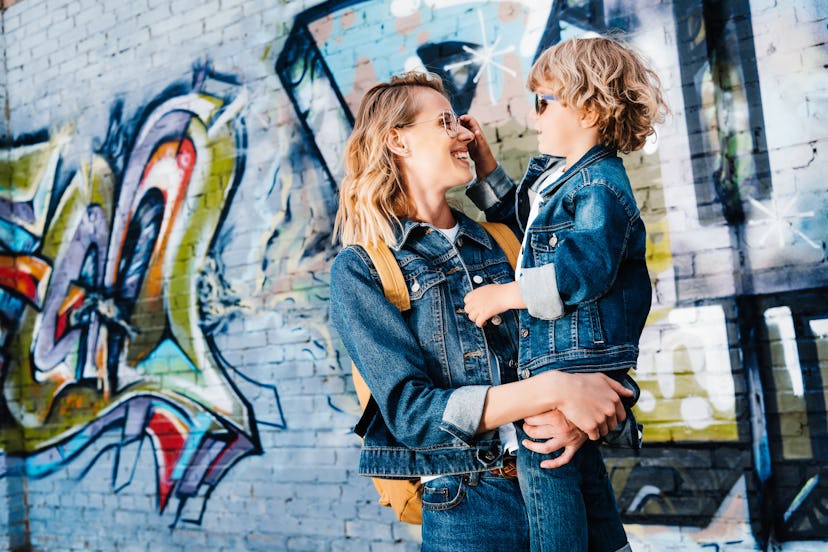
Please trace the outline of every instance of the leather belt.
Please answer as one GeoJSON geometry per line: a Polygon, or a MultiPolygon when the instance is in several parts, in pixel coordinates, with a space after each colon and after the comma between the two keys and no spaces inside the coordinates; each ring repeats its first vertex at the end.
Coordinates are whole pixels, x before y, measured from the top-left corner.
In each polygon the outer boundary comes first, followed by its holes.
{"type": "Polygon", "coordinates": [[[509,456],[504,459],[503,466],[495,469],[489,470],[489,473],[509,479],[514,479],[518,477],[518,474],[516,464],[516,458],[513,456],[509,456]]]}

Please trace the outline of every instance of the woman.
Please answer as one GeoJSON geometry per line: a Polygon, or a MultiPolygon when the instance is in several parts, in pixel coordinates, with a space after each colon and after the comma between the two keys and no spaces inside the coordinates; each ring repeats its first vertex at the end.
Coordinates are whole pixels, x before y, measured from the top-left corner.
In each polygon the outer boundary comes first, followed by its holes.
{"type": "MultiPolygon", "coordinates": [[[[528,550],[528,524],[518,483],[512,473],[514,459],[503,451],[516,448],[511,422],[556,410],[537,419],[555,423],[554,448],[576,449],[586,438],[577,430],[567,430],[561,414],[595,440],[625,418],[619,395],[628,391],[603,374],[569,374],[553,371],[518,382],[515,368],[518,342],[516,313],[510,310],[479,329],[463,311],[463,297],[478,285],[511,282],[514,273],[503,252],[481,226],[448,206],[445,192],[471,179],[468,145],[474,137],[453,112],[438,76],[412,72],[373,87],[363,98],[345,154],[346,174],[342,184],[335,230],[344,247],[333,263],[331,274],[331,319],[380,409],[367,423],[359,470],[362,475],[423,479],[423,550],[528,550]],[[403,314],[385,298],[377,273],[362,246],[382,241],[390,247],[404,274],[412,308],[403,314]]],[[[552,445],[540,443],[532,445],[546,452],[552,445]]]]}

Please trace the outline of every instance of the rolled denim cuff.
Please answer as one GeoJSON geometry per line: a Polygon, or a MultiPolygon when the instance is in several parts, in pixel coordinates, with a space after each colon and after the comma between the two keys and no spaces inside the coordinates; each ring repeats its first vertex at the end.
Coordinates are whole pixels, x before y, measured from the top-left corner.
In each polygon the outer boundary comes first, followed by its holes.
{"type": "Polygon", "coordinates": [[[490,387],[485,385],[467,385],[454,390],[448,400],[442,418],[442,428],[470,445],[474,441],[482,416],[487,393],[490,387]]]}
{"type": "Polygon", "coordinates": [[[521,296],[527,307],[528,313],[535,318],[546,320],[555,320],[564,315],[564,306],[557,285],[555,265],[551,263],[540,267],[530,268],[522,268],[518,282],[521,296]]]}
{"type": "Polygon", "coordinates": [[[499,163],[495,170],[490,173],[487,177],[481,180],[477,180],[468,185],[465,192],[467,196],[479,209],[484,211],[489,208],[495,205],[514,187],[514,183],[505,172],[499,163]]]}

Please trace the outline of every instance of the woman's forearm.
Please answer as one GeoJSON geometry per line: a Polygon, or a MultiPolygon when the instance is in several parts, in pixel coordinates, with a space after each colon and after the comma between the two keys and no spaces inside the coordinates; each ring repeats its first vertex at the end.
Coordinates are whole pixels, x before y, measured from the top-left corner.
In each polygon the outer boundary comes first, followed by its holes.
{"type": "Polygon", "coordinates": [[[535,415],[555,409],[555,402],[545,386],[536,384],[535,377],[519,381],[492,387],[488,390],[482,416],[480,421],[479,432],[490,431],[502,425],[520,420],[528,416],[535,415]]]}
{"type": "Polygon", "coordinates": [[[550,370],[527,379],[490,388],[487,393],[482,415],[478,428],[478,432],[491,430],[501,425],[552,410],[560,410],[571,423],[586,433],[590,439],[596,440],[618,425],[626,416],[620,397],[633,394],[618,382],[601,373],[583,373],[573,374],[550,370]]]}

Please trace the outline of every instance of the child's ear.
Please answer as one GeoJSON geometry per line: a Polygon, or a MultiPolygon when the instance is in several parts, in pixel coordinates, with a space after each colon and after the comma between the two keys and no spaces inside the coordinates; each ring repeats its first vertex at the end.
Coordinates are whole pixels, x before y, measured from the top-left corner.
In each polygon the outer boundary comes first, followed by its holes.
{"type": "Polygon", "coordinates": [[[404,136],[397,128],[391,128],[385,138],[386,145],[391,151],[391,152],[401,157],[405,157],[409,155],[409,150],[405,142],[404,136]]]}
{"type": "Polygon", "coordinates": [[[580,121],[580,126],[583,128],[592,128],[596,126],[598,122],[599,116],[598,110],[593,107],[583,108],[580,121]]]}

